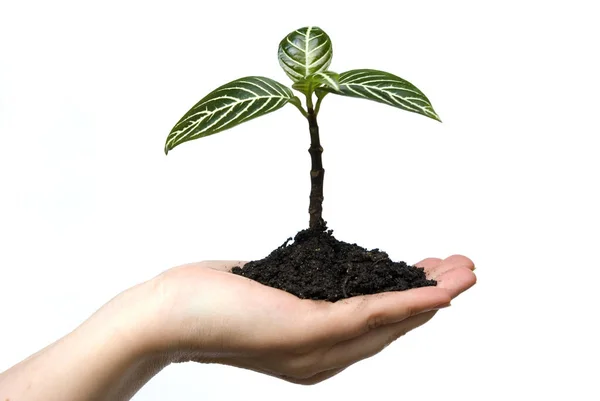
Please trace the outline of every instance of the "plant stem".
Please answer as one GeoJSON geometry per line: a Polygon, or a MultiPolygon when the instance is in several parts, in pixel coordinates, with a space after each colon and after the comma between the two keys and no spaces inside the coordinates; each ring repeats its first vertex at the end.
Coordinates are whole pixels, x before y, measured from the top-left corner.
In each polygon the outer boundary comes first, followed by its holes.
{"type": "Polygon", "coordinates": [[[324,198],[323,193],[324,171],[322,163],[322,155],[323,149],[320,144],[319,131],[315,110],[312,107],[312,102],[309,103],[307,116],[311,140],[311,144],[309,151],[311,158],[311,187],[309,209],[310,220],[309,221],[309,228],[316,230],[323,230],[327,227],[322,217],[322,205],[324,198]]]}
{"type": "MultiPolygon", "coordinates": [[[[312,92],[310,92],[306,94],[306,101],[307,109],[313,109],[313,103],[312,96],[312,92]]],[[[316,114],[315,115],[316,117],[316,114]]]]}
{"type": "Polygon", "coordinates": [[[326,92],[321,95],[317,94],[317,101],[315,107],[315,115],[317,116],[318,114],[320,109],[321,103],[324,97],[327,93],[326,92]]]}

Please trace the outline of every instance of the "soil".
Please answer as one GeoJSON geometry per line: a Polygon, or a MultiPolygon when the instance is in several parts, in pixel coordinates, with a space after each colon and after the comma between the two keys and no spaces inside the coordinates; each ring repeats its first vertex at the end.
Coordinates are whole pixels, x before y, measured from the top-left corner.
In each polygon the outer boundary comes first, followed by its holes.
{"type": "Polygon", "coordinates": [[[423,269],[408,265],[404,262],[393,262],[386,253],[378,249],[368,250],[357,245],[339,241],[333,235],[333,231],[324,228],[317,230],[305,230],[298,232],[294,238],[290,238],[265,258],[247,263],[243,268],[236,267],[231,272],[260,282],[265,285],[284,290],[304,299],[335,301],[355,296],[391,291],[401,291],[422,286],[436,286],[436,281],[427,279],[423,269]]]}

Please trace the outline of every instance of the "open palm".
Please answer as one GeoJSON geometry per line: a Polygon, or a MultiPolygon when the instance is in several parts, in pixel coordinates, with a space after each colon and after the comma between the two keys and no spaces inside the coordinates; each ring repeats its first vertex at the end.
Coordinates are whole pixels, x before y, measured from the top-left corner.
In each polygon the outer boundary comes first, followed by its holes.
{"type": "Polygon", "coordinates": [[[163,300],[163,336],[169,349],[178,348],[176,360],[221,363],[254,370],[297,383],[308,384],[316,383],[331,377],[355,362],[376,354],[396,339],[431,319],[438,309],[448,306],[451,300],[475,284],[474,265],[467,257],[455,255],[445,259],[429,258],[415,264],[424,268],[428,277],[438,281],[437,287],[423,287],[400,292],[391,292],[355,297],[335,302],[304,300],[286,292],[266,286],[251,280],[228,272],[235,266],[241,266],[245,262],[233,261],[210,261],[186,265],[169,270],[160,276],[158,281],[163,300]]]}

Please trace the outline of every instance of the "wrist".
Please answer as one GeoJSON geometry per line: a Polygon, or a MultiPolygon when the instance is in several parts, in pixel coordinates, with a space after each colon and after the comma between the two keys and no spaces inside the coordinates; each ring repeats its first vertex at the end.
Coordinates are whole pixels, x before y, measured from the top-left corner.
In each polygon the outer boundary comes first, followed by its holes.
{"type": "MultiPolygon", "coordinates": [[[[177,311],[173,305],[177,302],[177,298],[180,294],[169,285],[168,277],[163,274],[133,287],[120,294],[103,307],[98,313],[97,317],[118,340],[118,346],[122,355],[126,355],[128,359],[137,363],[145,361],[159,361],[163,368],[172,362],[179,362],[192,348],[198,352],[198,341],[194,341],[194,346],[187,340],[182,330],[177,311]]],[[[191,332],[184,330],[188,334],[194,336],[191,332]]]]}
{"type": "Polygon", "coordinates": [[[159,348],[159,327],[160,321],[156,318],[160,303],[150,281],[135,286],[119,294],[101,308],[77,329],[69,335],[74,343],[91,344],[93,348],[86,352],[89,358],[104,361],[97,368],[95,376],[99,379],[104,376],[106,388],[110,389],[102,400],[128,400],[150,379],[171,363],[170,358],[159,348]]]}
{"type": "MultiPolygon", "coordinates": [[[[222,357],[224,353],[222,338],[219,328],[215,326],[215,314],[218,314],[218,297],[213,297],[211,291],[188,278],[190,271],[182,267],[170,270],[132,289],[132,293],[138,293],[132,299],[141,299],[143,314],[139,316],[131,337],[133,339],[137,338],[137,355],[161,355],[167,364],[172,362],[201,361],[205,358],[209,358],[212,362],[217,362],[217,356],[222,357]]],[[[205,274],[213,274],[212,269],[206,269],[205,274]]],[[[204,281],[211,282],[208,275],[204,281]]],[[[140,301],[127,301],[134,304],[140,301]]],[[[194,280],[198,279],[195,273],[194,280]]]]}
{"type": "Polygon", "coordinates": [[[162,304],[152,280],[128,289],[115,297],[100,309],[74,332],[89,333],[83,335],[98,335],[98,342],[106,342],[109,348],[113,348],[125,358],[132,361],[142,360],[155,355],[161,351],[160,342],[160,320],[162,304]]]}

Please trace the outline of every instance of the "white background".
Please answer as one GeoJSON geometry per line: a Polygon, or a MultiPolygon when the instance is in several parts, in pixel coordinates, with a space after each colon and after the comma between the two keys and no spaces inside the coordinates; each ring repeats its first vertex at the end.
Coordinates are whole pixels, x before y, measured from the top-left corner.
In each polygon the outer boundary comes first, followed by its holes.
{"type": "Polygon", "coordinates": [[[202,259],[259,259],[307,224],[309,180],[308,130],[305,122],[292,106],[224,133],[183,145],[165,157],[162,146],[171,127],[197,100],[219,85],[244,75],[264,75],[288,84],[275,56],[279,40],[293,29],[314,24],[328,32],[334,44],[333,71],[372,67],[390,71],[414,83],[428,95],[444,123],[363,100],[330,96],[324,102],[320,120],[326,172],[325,217],[339,239],[387,250],[394,259],[415,262],[426,257],[464,253],[476,262],[479,283],[426,326],[411,333],[380,354],[319,385],[305,388],[235,368],[186,364],[167,368],[136,395],[135,400],[360,400],[382,394],[387,399],[425,400],[598,399],[598,311],[600,198],[598,41],[600,33],[593,1],[415,2],[269,2],[259,1],[127,2],[1,1],[0,14],[0,371],[67,333],[115,294],[172,266],[202,259]]]}

